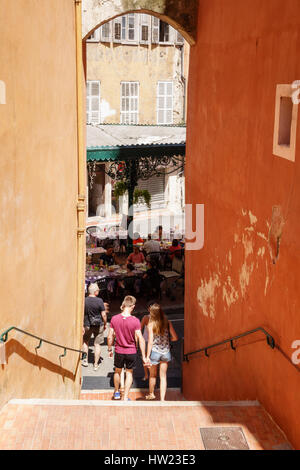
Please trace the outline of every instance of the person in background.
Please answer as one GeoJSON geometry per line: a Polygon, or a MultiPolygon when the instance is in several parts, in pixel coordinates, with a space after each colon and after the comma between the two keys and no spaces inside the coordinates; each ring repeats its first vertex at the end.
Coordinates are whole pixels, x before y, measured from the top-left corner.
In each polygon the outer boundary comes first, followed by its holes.
{"type": "Polygon", "coordinates": [[[138,246],[134,246],[133,249],[133,253],[130,254],[127,259],[128,263],[133,264],[144,263],[145,261],[145,259],[143,253],[141,253],[139,248],[138,246]]]}
{"type": "Polygon", "coordinates": [[[148,240],[145,242],[144,247],[146,254],[160,252],[160,244],[158,240],[152,239],[152,237],[150,233],[148,236],[148,240]]]}
{"type": "Polygon", "coordinates": [[[101,350],[101,345],[104,341],[104,330],[106,329],[107,319],[108,304],[104,304],[103,300],[98,297],[99,291],[99,286],[95,283],[88,286],[88,297],[85,298],[84,318],[83,335],[83,352],[84,350],[82,365],[87,368],[88,364],[88,351],[89,343],[92,333],[94,336],[94,371],[98,370],[101,350]]]}
{"type": "Polygon", "coordinates": [[[181,247],[177,239],[174,239],[172,242],[172,246],[170,247],[168,251],[170,256],[171,260],[173,260],[175,252],[182,249],[181,248],[181,247]]]}
{"type": "Polygon", "coordinates": [[[168,364],[171,360],[170,341],[177,341],[178,338],[172,324],[164,314],[160,305],[157,303],[151,305],[149,309],[150,315],[149,321],[147,326],[148,328],[148,344],[147,349],[146,364],[151,363],[149,383],[149,393],[146,397],[147,400],[153,400],[156,398],[154,392],[156,383],[157,369],[159,365],[160,381],[160,400],[165,401],[167,386],[167,374],[168,364]]]}
{"type": "Polygon", "coordinates": [[[135,232],[133,236],[133,245],[139,244],[143,244],[144,240],[141,238],[139,233],[137,232],[135,232]]]}
{"type": "Polygon", "coordinates": [[[106,266],[104,265],[110,266],[115,264],[115,256],[114,249],[111,245],[109,246],[108,247],[106,253],[103,253],[100,257],[100,267],[106,266]]]}
{"type": "Polygon", "coordinates": [[[148,268],[145,274],[143,275],[141,287],[142,290],[147,296],[153,292],[153,289],[158,293],[160,289],[160,284],[161,282],[158,268],[155,260],[151,260],[147,262],[147,268],[148,268]]]}
{"type": "Polygon", "coordinates": [[[136,303],[136,299],[132,296],[126,296],[121,306],[121,313],[112,317],[110,324],[110,328],[107,340],[109,356],[113,356],[112,347],[115,339],[116,342],[115,347],[114,367],[115,365],[114,380],[114,399],[117,400],[121,399],[120,390],[120,386],[122,369],[125,367],[126,371],[124,390],[124,401],[128,401],[129,399],[128,395],[133,381],[133,370],[136,366],[137,354],[137,342],[139,344],[142,355],[142,359],[144,363],[146,362],[145,355],[145,342],[141,332],[141,326],[140,321],[136,317],[132,316],[136,303]]]}

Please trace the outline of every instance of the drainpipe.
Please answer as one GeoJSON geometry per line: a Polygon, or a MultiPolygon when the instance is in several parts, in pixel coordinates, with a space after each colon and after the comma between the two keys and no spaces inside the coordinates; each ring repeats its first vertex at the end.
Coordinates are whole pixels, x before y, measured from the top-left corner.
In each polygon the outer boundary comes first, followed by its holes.
{"type": "Polygon", "coordinates": [[[186,79],[184,75],[184,46],[181,46],[181,80],[183,84],[183,121],[185,124],[186,120],[186,79]]]}
{"type": "Polygon", "coordinates": [[[76,308],[76,322],[75,326],[76,341],[81,344],[81,335],[83,320],[84,294],[85,248],[86,202],[86,188],[85,184],[86,176],[86,167],[84,147],[84,129],[83,124],[84,120],[83,95],[83,66],[82,43],[82,0],[75,0],[76,54],[76,78],[77,100],[77,155],[78,177],[77,215],[77,285],[76,308]]]}

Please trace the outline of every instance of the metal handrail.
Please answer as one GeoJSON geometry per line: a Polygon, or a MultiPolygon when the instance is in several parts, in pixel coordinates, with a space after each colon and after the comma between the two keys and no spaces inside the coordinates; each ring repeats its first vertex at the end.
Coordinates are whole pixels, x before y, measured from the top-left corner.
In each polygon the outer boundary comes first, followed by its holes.
{"type": "Polygon", "coordinates": [[[235,336],[225,340],[206,347],[200,349],[189,353],[184,353],[183,356],[183,362],[189,362],[189,356],[202,352],[204,352],[206,357],[209,357],[207,350],[208,352],[208,350],[227,343],[230,343],[232,351],[237,349],[234,345],[233,341],[237,340],[241,338],[255,333],[259,331],[262,331],[265,335],[267,340],[267,344],[273,349],[275,348],[275,341],[273,337],[263,328],[259,327],[253,330],[250,330],[237,336],[235,336]]]}
{"type": "Polygon", "coordinates": [[[59,354],[59,359],[66,356],[68,350],[84,354],[84,351],[60,345],[37,336],[30,333],[24,330],[18,328],[18,327],[13,326],[3,332],[0,336],[0,344],[6,342],[8,337],[8,333],[12,330],[15,330],[29,336],[39,340],[39,344],[35,348],[36,351],[42,347],[43,343],[46,343],[63,349],[64,353],[60,355],[59,354]]]}

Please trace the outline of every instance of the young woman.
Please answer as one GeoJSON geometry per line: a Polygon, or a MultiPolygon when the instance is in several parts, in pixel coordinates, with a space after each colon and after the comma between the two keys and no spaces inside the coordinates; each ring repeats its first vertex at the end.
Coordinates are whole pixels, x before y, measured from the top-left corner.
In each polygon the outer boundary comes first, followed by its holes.
{"type": "Polygon", "coordinates": [[[155,399],[154,391],[156,382],[157,370],[159,364],[160,380],[160,400],[164,402],[167,388],[167,374],[168,364],[171,360],[170,341],[177,341],[178,338],[172,324],[164,314],[159,304],[155,303],[150,306],[149,311],[150,315],[148,325],[148,344],[146,362],[147,363],[151,362],[149,384],[149,393],[146,397],[147,400],[151,400],[155,399]]]}

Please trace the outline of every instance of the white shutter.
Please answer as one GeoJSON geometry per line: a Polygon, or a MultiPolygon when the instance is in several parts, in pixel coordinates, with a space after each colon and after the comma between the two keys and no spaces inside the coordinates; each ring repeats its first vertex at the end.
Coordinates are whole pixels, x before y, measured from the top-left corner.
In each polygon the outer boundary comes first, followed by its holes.
{"type": "Polygon", "coordinates": [[[100,122],[100,81],[87,81],[87,123],[90,124],[99,124],[100,122]]]}
{"type": "MultiPolygon", "coordinates": [[[[138,188],[142,190],[148,190],[151,195],[151,207],[152,209],[165,207],[165,175],[160,175],[158,176],[154,176],[146,180],[139,180],[138,184],[138,188]]],[[[145,204],[141,204],[136,206],[135,210],[139,211],[146,210],[147,206],[145,204]]]]}
{"type": "Polygon", "coordinates": [[[182,45],[183,43],[184,45],[184,39],[180,32],[178,31],[176,31],[176,36],[175,40],[176,44],[182,45]]]}
{"type": "Polygon", "coordinates": [[[136,21],[135,14],[133,13],[127,15],[128,28],[127,31],[128,32],[127,39],[129,41],[135,41],[135,34],[136,36],[135,29],[135,25],[136,21]]]}
{"type": "Polygon", "coordinates": [[[152,42],[154,43],[158,43],[159,41],[159,26],[160,20],[156,17],[152,17],[152,42]]]}
{"type": "Polygon", "coordinates": [[[168,125],[173,124],[173,82],[159,81],[157,87],[157,125],[168,125]]]}
{"type": "Polygon", "coordinates": [[[139,82],[121,82],[121,124],[138,124],[139,100],[139,82]]]}
{"type": "Polygon", "coordinates": [[[110,22],[109,22],[105,24],[100,28],[101,30],[101,40],[104,42],[110,42],[111,38],[111,26],[110,22]]]}

